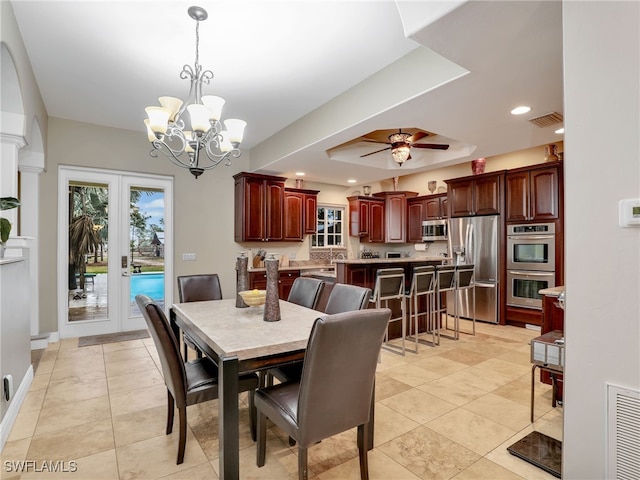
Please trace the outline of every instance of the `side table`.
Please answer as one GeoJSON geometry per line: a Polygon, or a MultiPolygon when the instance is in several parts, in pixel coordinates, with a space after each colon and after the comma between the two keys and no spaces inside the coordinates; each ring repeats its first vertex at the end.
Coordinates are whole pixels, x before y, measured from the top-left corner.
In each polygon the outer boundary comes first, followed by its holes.
{"type": "Polygon", "coordinates": [[[536,368],[550,373],[552,382],[552,407],[556,407],[558,394],[557,375],[563,373],[565,356],[564,347],[564,338],[562,330],[553,330],[531,340],[531,360],[532,364],[531,385],[531,422],[534,422],[535,381],[535,372],[536,368]]]}

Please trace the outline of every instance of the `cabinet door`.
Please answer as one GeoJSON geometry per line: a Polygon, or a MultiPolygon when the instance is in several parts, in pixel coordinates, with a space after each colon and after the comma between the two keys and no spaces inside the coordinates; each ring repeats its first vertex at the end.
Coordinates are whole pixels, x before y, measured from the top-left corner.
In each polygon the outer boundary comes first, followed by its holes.
{"type": "Polygon", "coordinates": [[[266,272],[249,272],[249,289],[251,290],[255,289],[262,290],[266,289],[266,272]]]}
{"type": "Polygon", "coordinates": [[[346,275],[347,279],[346,283],[352,285],[364,287],[368,287],[369,282],[367,273],[369,269],[365,266],[348,265],[346,275]]]}
{"type": "Polygon", "coordinates": [[[264,180],[260,179],[245,178],[240,181],[243,187],[243,197],[240,208],[242,212],[244,227],[243,228],[244,234],[241,241],[263,241],[265,237],[265,185],[264,180]]]}
{"type": "Polygon", "coordinates": [[[287,300],[295,280],[300,274],[300,272],[296,270],[297,271],[283,271],[279,272],[279,282],[278,286],[279,298],[283,300],[287,300]]]}
{"type": "Polygon", "coordinates": [[[406,243],[406,194],[393,194],[386,197],[384,209],[385,217],[385,230],[386,232],[385,239],[387,243],[406,243]]]}
{"type": "Polygon", "coordinates": [[[284,196],[284,183],[267,181],[266,184],[266,240],[283,240],[283,218],[284,196]]]}
{"type": "Polygon", "coordinates": [[[474,180],[473,192],[474,214],[479,215],[500,214],[500,185],[498,176],[474,180]]]}
{"type": "Polygon", "coordinates": [[[449,213],[449,206],[448,197],[444,195],[441,199],[441,205],[442,217],[444,218],[448,218],[450,214],[449,213]]]}
{"type": "Polygon", "coordinates": [[[317,231],[317,195],[305,194],[304,197],[304,208],[303,212],[304,232],[306,234],[315,234],[317,231]]]}
{"type": "Polygon", "coordinates": [[[374,243],[385,243],[385,212],[384,201],[369,201],[369,208],[370,221],[369,230],[369,242],[374,243]]]}
{"type": "Polygon", "coordinates": [[[506,222],[524,221],[529,219],[529,172],[519,172],[515,173],[510,173],[506,175],[506,222]]]}
{"type": "Polygon", "coordinates": [[[530,174],[531,219],[535,220],[558,219],[558,169],[554,168],[532,170],[530,174]]]}
{"type": "Polygon", "coordinates": [[[448,197],[450,208],[450,213],[451,217],[469,216],[474,214],[473,207],[473,184],[471,180],[458,182],[451,182],[449,185],[448,197]]]}
{"type": "Polygon", "coordinates": [[[407,242],[412,243],[418,243],[422,242],[422,225],[424,208],[424,200],[408,200],[407,205],[407,242]]]}
{"type": "Polygon", "coordinates": [[[303,220],[304,194],[295,192],[285,192],[284,197],[284,240],[291,241],[303,241],[303,220]]]}
{"type": "Polygon", "coordinates": [[[435,198],[430,198],[425,200],[426,214],[426,219],[438,219],[443,218],[442,207],[442,197],[437,197],[435,198]]]}

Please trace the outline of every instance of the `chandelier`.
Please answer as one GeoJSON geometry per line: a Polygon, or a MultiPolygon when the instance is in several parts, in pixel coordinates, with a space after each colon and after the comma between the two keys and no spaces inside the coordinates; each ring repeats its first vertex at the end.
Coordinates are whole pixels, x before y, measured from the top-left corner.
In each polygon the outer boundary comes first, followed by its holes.
{"type": "Polygon", "coordinates": [[[391,153],[393,160],[402,166],[404,162],[410,158],[410,145],[408,141],[412,134],[404,133],[400,132],[389,135],[389,141],[391,144],[391,153]]]}
{"type": "Polygon", "coordinates": [[[213,73],[209,70],[204,70],[199,63],[199,23],[209,17],[205,9],[192,5],[188,10],[188,15],[196,21],[196,45],[194,66],[184,65],[179,78],[190,80],[190,88],[186,101],[173,97],[164,96],[158,98],[161,106],[150,106],[145,109],[148,117],[145,121],[149,140],[154,148],[149,154],[155,158],[161,153],[177,166],[189,169],[196,179],[206,170],[212,169],[222,162],[231,165],[231,159],[239,157],[241,152],[238,148],[243,138],[246,122],[236,119],[228,119],[221,123],[221,113],[225,100],[220,97],[209,95],[202,96],[202,85],[208,85],[213,78],[213,73]],[[188,113],[191,129],[187,131],[183,116],[185,109],[188,113]]]}

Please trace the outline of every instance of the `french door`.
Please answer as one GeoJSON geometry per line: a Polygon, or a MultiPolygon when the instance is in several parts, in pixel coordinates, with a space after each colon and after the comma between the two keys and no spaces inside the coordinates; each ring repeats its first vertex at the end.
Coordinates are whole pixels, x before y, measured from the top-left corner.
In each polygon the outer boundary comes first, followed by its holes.
{"type": "Polygon", "coordinates": [[[147,328],[144,320],[136,305],[135,295],[139,293],[149,296],[166,309],[172,302],[173,255],[172,226],[172,177],[143,175],[115,171],[61,166],[59,170],[58,225],[58,325],[61,338],[121,332],[147,328]]]}

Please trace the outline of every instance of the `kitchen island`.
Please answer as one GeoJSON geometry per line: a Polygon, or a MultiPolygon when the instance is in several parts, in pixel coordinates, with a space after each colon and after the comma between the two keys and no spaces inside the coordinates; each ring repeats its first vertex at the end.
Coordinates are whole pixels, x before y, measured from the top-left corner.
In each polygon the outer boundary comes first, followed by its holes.
{"type": "MultiPolygon", "coordinates": [[[[403,268],[405,275],[405,284],[408,289],[411,282],[411,276],[414,267],[431,265],[435,266],[449,263],[452,259],[442,256],[426,256],[422,257],[380,258],[333,260],[336,267],[336,282],[370,288],[373,293],[377,270],[385,268],[403,268]]],[[[401,326],[399,322],[392,322],[388,331],[390,338],[397,338],[401,336],[401,326]]],[[[389,307],[393,312],[392,317],[400,316],[400,301],[389,301],[389,307]]],[[[419,319],[419,332],[427,332],[427,320],[423,314],[419,319]]],[[[421,299],[419,306],[420,311],[426,311],[425,299],[421,299]]]]}

